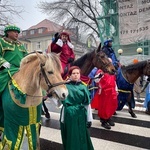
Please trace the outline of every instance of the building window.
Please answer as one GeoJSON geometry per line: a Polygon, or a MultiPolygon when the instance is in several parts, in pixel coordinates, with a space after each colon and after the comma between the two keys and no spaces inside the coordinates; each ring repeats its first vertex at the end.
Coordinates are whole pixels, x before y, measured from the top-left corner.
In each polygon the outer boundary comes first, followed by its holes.
{"type": "Polygon", "coordinates": [[[40,49],[41,47],[41,42],[37,42],[37,49],[40,49]]]}
{"type": "Polygon", "coordinates": [[[34,34],[34,30],[31,30],[30,33],[32,36],[34,34]]]}
{"type": "Polygon", "coordinates": [[[23,31],[22,34],[24,36],[26,36],[26,31],[23,31]]]}
{"type": "Polygon", "coordinates": [[[42,27],[41,29],[38,29],[38,33],[42,33],[43,31],[42,27]]]}
{"type": "Polygon", "coordinates": [[[145,55],[149,55],[149,42],[150,41],[146,40],[141,42],[139,44],[138,42],[138,47],[141,47],[143,50],[143,54],[145,55]]]}

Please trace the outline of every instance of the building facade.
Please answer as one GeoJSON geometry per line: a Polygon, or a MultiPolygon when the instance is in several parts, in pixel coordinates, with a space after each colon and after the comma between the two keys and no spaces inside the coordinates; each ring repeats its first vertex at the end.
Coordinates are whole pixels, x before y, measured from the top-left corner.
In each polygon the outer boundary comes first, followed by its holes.
{"type": "Polygon", "coordinates": [[[65,31],[69,33],[70,35],[71,41],[73,44],[75,48],[74,49],[76,56],[76,58],[80,57],[80,56],[89,51],[90,51],[90,49],[87,44],[86,44],[79,42],[77,33],[75,29],[65,29],[64,27],[57,24],[49,20],[46,19],[35,25],[26,30],[23,30],[21,34],[20,35],[19,40],[25,45],[26,49],[30,52],[37,50],[40,50],[45,51],[50,43],[51,43],[55,33],[57,32],[61,33],[59,32],[65,31]]]}

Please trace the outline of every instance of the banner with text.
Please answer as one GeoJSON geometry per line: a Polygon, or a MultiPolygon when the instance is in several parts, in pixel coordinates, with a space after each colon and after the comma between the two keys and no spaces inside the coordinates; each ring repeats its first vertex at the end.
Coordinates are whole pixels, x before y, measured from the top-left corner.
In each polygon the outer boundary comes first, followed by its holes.
{"type": "Polygon", "coordinates": [[[131,44],[139,41],[146,40],[150,40],[150,0],[118,0],[118,4],[119,22],[119,30],[120,44],[123,45],[131,44]]]}

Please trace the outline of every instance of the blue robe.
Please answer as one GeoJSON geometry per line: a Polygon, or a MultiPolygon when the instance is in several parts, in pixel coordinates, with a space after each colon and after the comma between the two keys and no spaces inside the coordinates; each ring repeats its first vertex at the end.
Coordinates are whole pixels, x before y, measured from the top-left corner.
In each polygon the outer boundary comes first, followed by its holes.
{"type": "Polygon", "coordinates": [[[133,89],[134,84],[132,84],[126,81],[123,75],[122,76],[121,67],[120,69],[119,67],[117,76],[116,81],[117,85],[119,94],[118,95],[118,106],[117,110],[122,110],[127,101],[127,99],[130,93],[132,94],[131,101],[131,107],[134,108],[135,106],[135,102],[134,98],[133,89]]]}
{"type": "MultiPolygon", "coordinates": [[[[97,90],[97,88],[95,87],[97,87],[95,82],[93,79],[89,88],[90,89],[90,93],[91,101],[93,99],[95,94],[97,90]]],[[[87,76],[92,79],[93,78],[94,78],[98,69],[96,67],[90,72],[91,73],[87,76]]]]}
{"type": "Polygon", "coordinates": [[[146,110],[149,110],[150,108],[149,109],[150,106],[147,105],[150,105],[150,83],[149,83],[146,89],[146,94],[144,104],[144,108],[145,106],[146,110]]]}

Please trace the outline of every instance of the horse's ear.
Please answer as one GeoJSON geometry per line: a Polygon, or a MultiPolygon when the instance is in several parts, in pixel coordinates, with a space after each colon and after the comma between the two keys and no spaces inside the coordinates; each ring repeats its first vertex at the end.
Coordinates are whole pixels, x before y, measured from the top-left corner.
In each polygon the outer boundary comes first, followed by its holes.
{"type": "Polygon", "coordinates": [[[101,43],[100,43],[97,50],[96,49],[96,53],[100,52],[101,50],[101,43]]]}
{"type": "Polygon", "coordinates": [[[47,49],[47,53],[51,53],[51,45],[49,45],[47,49]]]}
{"type": "Polygon", "coordinates": [[[37,52],[36,53],[37,57],[39,58],[42,65],[44,66],[46,61],[45,56],[44,55],[37,52]]]}

